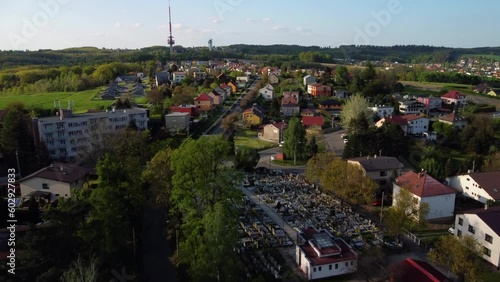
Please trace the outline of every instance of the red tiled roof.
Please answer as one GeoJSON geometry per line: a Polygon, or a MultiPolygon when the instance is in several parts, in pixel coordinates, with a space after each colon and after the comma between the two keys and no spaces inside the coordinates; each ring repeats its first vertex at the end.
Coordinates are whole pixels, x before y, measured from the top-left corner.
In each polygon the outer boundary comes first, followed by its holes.
{"type": "Polygon", "coordinates": [[[390,116],[392,117],[384,118],[384,124],[385,122],[390,123],[394,123],[400,126],[407,126],[408,122],[406,119],[402,118],[402,116],[390,116]]]}
{"type": "Polygon", "coordinates": [[[464,96],[464,95],[455,90],[451,91],[450,91],[442,96],[441,97],[441,98],[456,99],[463,98],[464,96]]]}
{"type": "Polygon", "coordinates": [[[403,187],[413,194],[421,198],[425,197],[429,197],[441,195],[454,194],[458,192],[451,187],[444,184],[433,178],[426,173],[416,173],[412,171],[408,171],[397,178],[395,182],[399,187],[403,187]]]}
{"type": "Polygon", "coordinates": [[[425,117],[418,114],[409,114],[401,116],[401,118],[407,121],[407,122],[417,120],[422,118],[426,118],[425,117]]]}
{"type": "Polygon", "coordinates": [[[450,281],[447,277],[427,262],[418,260],[414,260],[410,258],[406,258],[406,259],[398,264],[394,271],[391,275],[392,281],[419,282],[443,282],[450,281]]]}
{"type": "Polygon", "coordinates": [[[201,93],[196,99],[195,97],[195,101],[214,101],[212,100],[214,99],[205,93],[201,93]]]}
{"type": "Polygon", "coordinates": [[[493,206],[495,207],[490,207],[486,209],[483,208],[466,211],[461,212],[461,214],[475,214],[486,224],[498,235],[500,236],[500,206],[493,206]]]}
{"type": "Polygon", "coordinates": [[[271,125],[272,125],[278,129],[287,129],[288,126],[286,122],[278,122],[270,124],[271,125]]]}
{"type": "Polygon", "coordinates": [[[294,98],[291,96],[286,97],[282,98],[282,103],[280,104],[284,105],[288,105],[292,104],[293,105],[297,105],[298,103],[298,101],[294,98]]]}
{"type": "Polygon", "coordinates": [[[305,126],[323,126],[324,122],[324,120],[322,116],[303,116],[302,119],[302,125],[305,126]]]}

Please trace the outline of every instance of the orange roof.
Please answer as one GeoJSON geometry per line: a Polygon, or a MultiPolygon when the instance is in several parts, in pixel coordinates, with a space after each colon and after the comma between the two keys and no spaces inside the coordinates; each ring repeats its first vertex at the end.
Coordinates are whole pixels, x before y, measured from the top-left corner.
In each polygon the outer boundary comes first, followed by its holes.
{"type": "Polygon", "coordinates": [[[407,121],[407,122],[417,120],[422,118],[426,118],[425,117],[418,114],[409,114],[401,116],[401,118],[407,121]]]}
{"type": "Polygon", "coordinates": [[[302,119],[302,125],[305,126],[323,126],[324,122],[324,120],[322,116],[303,116],[302,119]]]}
{"type": "Polygon", "coordinates": [[[395,182],[399,187],[403,187],[413,194],[422,198],[425,197],[429,197],[441,195],[454,194],[458,192],[451,187],[444,184],[433,178],[425,172],[423,173],[416,173],[412,171],[408,171],[397,178],[395,182]]]}

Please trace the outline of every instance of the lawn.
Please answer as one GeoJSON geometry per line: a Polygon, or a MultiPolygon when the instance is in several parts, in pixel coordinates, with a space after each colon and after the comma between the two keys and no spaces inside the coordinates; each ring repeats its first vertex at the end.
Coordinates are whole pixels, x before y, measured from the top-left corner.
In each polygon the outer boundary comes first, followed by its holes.
{"type": "Polygon", "coordinates": [[[463,84],[448,83],[426,82],[404,81],[400,81],[405,87],[408,86],[415,89],[426,92],[430,94],[433,92],[438,92],[443,89],[452,90],[459,90],[465,94],[471,94],[474,92],[470,89],[471,85],[463,84]]]}
{"type": "Polygon", "coordinates": [[[476,58],[481,57],[485,59],[492,59],[496,61],[500,61],[500,55],[486,54],[466,54],[462,56],[465,57],[469,57],[476,58]]]}
{"type": "Polygon", "coordinates": [[[60,100],[61,108],[68,108],[68,101],[74,104],[74,112],[85,112],[89,109],[94,109],[100,106],[109,106],[113,101],[92,100],[97,93],[97,89],[92,89],[78,92],[52,92],[36,94],[10,95],[0,96],[0,108],[4,108],[9,104],[16,101],[23,102],[28,107],[37,107],[49,109],[54,108],[54,100],[57,108],[60,100]]]}
{"type": "Polygon", "coordinates": [[[253,148],[259,150],[263,150],[271,148],[276,147],[276,144],[260,140],[257,137],[257,132],[255,131],[250,130],[246,129],[248,130],[242,130],[238,131],[234,139],[235,141],[235,145],[238,147],[242,147],[244,146],[253,148]]]}

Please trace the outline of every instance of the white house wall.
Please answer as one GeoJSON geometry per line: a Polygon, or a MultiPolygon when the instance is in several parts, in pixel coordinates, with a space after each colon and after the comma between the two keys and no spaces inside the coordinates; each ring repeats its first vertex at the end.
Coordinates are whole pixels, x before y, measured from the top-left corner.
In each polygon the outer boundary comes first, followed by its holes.
{"type": "MultiPolygon", "coordinates": [[[[457,236],[459,229],[461,232],[461,236],[469,235],[474,237],[479,244],[491,250],[491,256],[482,255],[482,258],[491,263],[497,267],[500,267],[500,236],[497,234],[475,214],[461,214],[456,216],[455,221],[455,236],[457,236]],[[492,239],[492,243],[485,241],[485,234],[491,235],[492,239]],[[468,231],[469,225],[473,226],[475,230],[474,234],[468,231]],[[459,226],[459,218],[463,218],[463,224],[459,226]]],[[[483,251],[481,247],[481,252],[483,251]]]]}
{"type": "Polygon", "coordinates": [[[53,180],[45,179],[37,177],[34,177],[20,182],[21,196],[23,197],[32,192],[37,191],[49,192],[57,196],[66,198],[71,196],[70,189],[70,183],[61,182],[53,180]],[[43,189],[43,183],[48,185],[49,189],[43,189]]]}
{"type": "Polygon", "coordinates": [[[341,275],[355,272],[357,268],[357,264],[356,260],[341,261],[337,263],[327,264],[319,266],[311,266],[309,261],[301,250],[300,247],[296,247],[296,262],[299,267],[306,275],[309,280],[319,279],[341,275]],[[329,269],[331,265],[331,270],[329,269]]]}
{"type": "Polygon", "coordinates": [[[442,195],[430,197],[426,197],[420,200],[421,203],[429,203],[429,212],[426,219],[433,219],[449,217],[453,216],[455,201],[455,194],[448,194],[446,195],[442,195]]]}
{"type": "Polygon", "coordinates": [[[463,195],[478,201],[484,204],[489,200],[494,200],[484,189],[478,187],[479,186],[470,175],[458,175],[460,176],[451,177],[449,180],[449,185],[455,188],[460,190],[463,194],[463,195]]]}

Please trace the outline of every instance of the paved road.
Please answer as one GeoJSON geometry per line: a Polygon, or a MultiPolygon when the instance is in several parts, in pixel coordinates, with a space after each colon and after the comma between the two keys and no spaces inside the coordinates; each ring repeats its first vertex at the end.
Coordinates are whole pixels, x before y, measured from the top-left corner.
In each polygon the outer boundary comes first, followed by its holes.
{"type": "Polygon", "coordinates": [[[285,221],[271,208],[257,197],[256,195],[246,188],[245,187],[241,187],[242,192],[259,207],[284,230],[291,240],[295,243],[297,243],[297,232],[285,221]]]}
{"type": "Polygon", "coordinates": [[[341,139],[341,134],[343,134],[347,132],[347,131],[343,129],[344,130],[337,131],[323,135],[325,144],[325,147],[326,151],[332,151],[336,153],[338,155],[342,155],[345,147],[345,145],[342,138],[341,139]]]}
{"type": "Polygon", "coordinates": [[[260,159],[256,167],[265,167],[271,170],[277,169],[281,170],[285,173],[295,173],[300,175],[304,175],[305,170],[306,166],[305,165],[299,166],[283,166],[275,163],[270,160],[278,153],[282,151],[280,147],[275,147],[270,149],[264,150],[259,152],[260,156],[260,159]]]}

